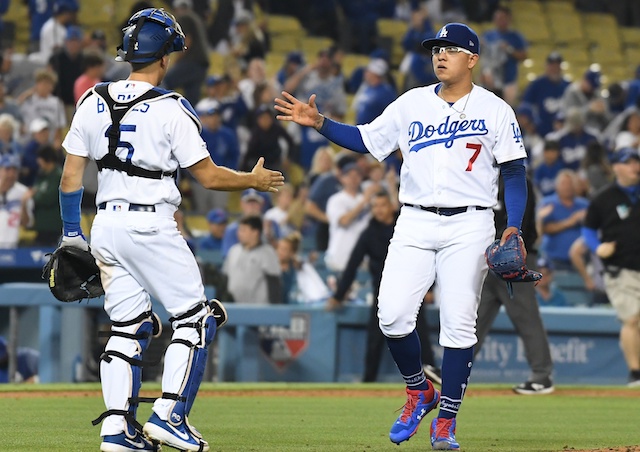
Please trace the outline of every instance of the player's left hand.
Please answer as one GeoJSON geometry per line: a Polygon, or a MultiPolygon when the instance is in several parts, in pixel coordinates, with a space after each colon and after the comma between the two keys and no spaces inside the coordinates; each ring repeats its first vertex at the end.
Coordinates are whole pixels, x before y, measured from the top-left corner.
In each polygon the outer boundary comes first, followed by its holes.
{"type": "Polygon", "coordinates": [[[260,157],[251,172],[255,178],[255,189],[261,191],[278,192],[277,187],[284,185],[284,177],[282,173],[278,171],[275,171],[264,168],[264,157],[260,157]]]}
{"type": "MultiPolygon", "coordinates": [[[[505,242],[510,235],[515,234],[519,234],[519,230],[515,227],[510,227],[506,228],[501,237],[500,244],[500,246],[504,245],[505,242]]],[[[524,252],[524,256],[526,259],[527,253],[526,249],[523,245],[524,252]]]]}
{"type": "Polygon", "coordinates": [[[71,237],[63,234],[59,247],[74,247],[80,249],[84,251],[89,251],[89,246],[84,236],[81,232],[80,234],[71,237]]]}

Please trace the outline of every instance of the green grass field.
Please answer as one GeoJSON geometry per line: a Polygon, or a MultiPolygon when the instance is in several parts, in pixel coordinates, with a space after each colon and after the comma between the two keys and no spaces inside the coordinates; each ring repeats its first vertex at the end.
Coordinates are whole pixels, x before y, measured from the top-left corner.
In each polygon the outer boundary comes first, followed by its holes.
{"type": "MultiPolygon", "coordinates": [[[[402,452],[430,450],[428,438],[430,415],[412,439],[398,447],[388,440],[388,430],[398,414],[396,410],[404,404],[403,387],[399,385],[225,384],[205,384],[190,416],[192,422],[210,443],[212,451],[270,451],[274,452],[325,451],[395,451],[402,452]]],[[[562,451],[640,445],[640,391],[617,388],[559,388],[555,394],[547,396],[519,396],[510,394],[506,387],[476,385],[468,393],[459,416],[457,437],[464,451],[492,452],[513,451],[562,451]]],[[[92,427],[90,421],[104,410],[98,385],[3,385],[0,389],[0,451],[97,451],[100,443],[99,427],[92,427]]],[[[138,417],[143,423],[150,412],[150,405],[146,404],[140,408],[138,417]]],[[[144,384],[145,391],[159,391],[159,386],[144,384]]]]}

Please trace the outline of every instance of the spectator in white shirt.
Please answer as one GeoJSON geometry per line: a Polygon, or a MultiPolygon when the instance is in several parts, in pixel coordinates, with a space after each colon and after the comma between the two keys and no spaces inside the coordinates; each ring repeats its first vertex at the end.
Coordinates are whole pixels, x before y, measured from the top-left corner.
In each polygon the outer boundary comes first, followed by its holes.
{"type": "Polygon", "coordinates": [[[339,178],[343,188],[328,199],[326,211],[329,224],[329,239],[328,246],[325,256],[325,262],[328,268],[335,272],[343,272],[353,248],[360,234],[366,227],[370,218],[369,204],[374,193],[380,189],[379,184],[370,184],[361,194],[360,187],[363,179],[357,163],[349,163],[342,168],[339,178]]]}

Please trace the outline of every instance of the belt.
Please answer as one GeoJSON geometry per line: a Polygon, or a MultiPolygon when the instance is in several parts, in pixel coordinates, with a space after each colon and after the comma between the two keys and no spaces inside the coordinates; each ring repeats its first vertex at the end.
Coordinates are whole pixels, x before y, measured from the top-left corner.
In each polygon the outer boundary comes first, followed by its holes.
{"type": "MultiPolygon", "coordinates": [[[[156,210],[155,205],[148,205],[129,203],[124,203],[120,204],[116,203],[112,203],[112,207],[113,211],[117,211],[128,205],[128,211],[147,212],[155,212],[156,210]]],[[[104,202],[98,205],[98,210],[106,210],[107,206],[107,202],[104,202]]]]}
{"type": "Polygon", "coordinates": [[[425,206],[406,203],[402,205],[406,206],[419,209],[440,215],[447,216],[451,216],[470,211],[479,210],[487,210],[489,207],[477,206],[469,206],[449,208],[437,207],[427,207],[425,206]]]}

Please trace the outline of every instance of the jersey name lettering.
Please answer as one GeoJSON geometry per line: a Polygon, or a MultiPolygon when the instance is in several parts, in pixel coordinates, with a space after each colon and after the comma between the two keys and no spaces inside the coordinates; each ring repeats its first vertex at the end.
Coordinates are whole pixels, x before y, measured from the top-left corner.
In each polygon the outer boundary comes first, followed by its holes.
{"type": "Polygon", "coordinates": [[[415,121],[410,124],[408,129],[410,152],[416,152],[426,147],[442,143],[444,143],[446,148],[451,148],[455,140],[475,136],[487,135],[488,131],[484,119],[477,120],[475,119],[449,122],[451,117],[449,115],[442,123],[436,126],[430,124],[425,126],[422,122],[415,121]],[[433,139],[416,143],[416,142],[425,138],[433,138],[433,139]],[[462,133],[466,131],[470,132],[462,133]]]}

